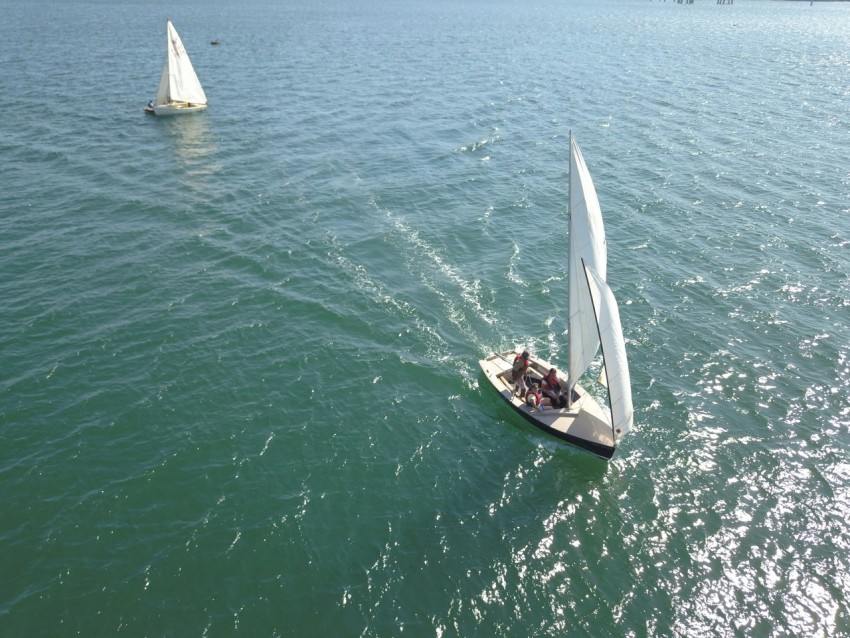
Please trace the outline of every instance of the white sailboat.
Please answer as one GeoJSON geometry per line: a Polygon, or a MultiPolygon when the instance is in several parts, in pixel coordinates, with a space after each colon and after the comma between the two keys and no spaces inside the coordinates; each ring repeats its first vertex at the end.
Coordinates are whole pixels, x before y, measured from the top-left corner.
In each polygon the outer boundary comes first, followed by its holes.
{"type": "MultiPolygon", "coordinates": [[[[592,180],[577,143],[570,133],[568,299],[568,366],[566,378],[561,384],[567,399],[567,407],[531,407],[517,392],[512,373],[513,362],[522,354],[517,351],[497,353],[479,361],[486,378],[515,410],[534,425],[560,438],[606,459],[611,459],[622,436],[632,429],[633,411],[629,372],[624,340],[617,303],[606,281],[607,267],[607,249],[601,210],[592,180]],[[578,383],[602,346],[603,368],[600,377],[607,387],[608,411],[578,383]]],[[[529,355],[528,380],[534,384],[556,366],[529,355]]]]}
{"type": "Polygon", "coordinates": [[[167,21],[167,56],[162,72],[156,98],[147,105],[145,111],[158,115],[169,115],[191,113],[207,109],[207,99],[196,73],[180,38],[171,21],[167,21]]]}

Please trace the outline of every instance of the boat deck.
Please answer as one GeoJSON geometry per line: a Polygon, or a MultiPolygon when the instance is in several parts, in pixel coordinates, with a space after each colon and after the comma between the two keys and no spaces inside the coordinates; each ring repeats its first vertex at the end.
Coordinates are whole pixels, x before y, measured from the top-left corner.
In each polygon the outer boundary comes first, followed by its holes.
{"type": "MultiPolygon", "coordinates": [[[[611,458],[616,444],[608,415],[598,402],[580,386],[575,387],[574,392],[578,397],[569,408],[556,409],[548,407],[541,411],[526,404],[524,400],[514,395],[514,384],[509,380],[513,361],[518,353],[513,351],[493,355],[479,362],[484,374],[506,402],[532,424],[556,436],[605,458],[611,458]]],[[[533,377],[540,378],[553,366],[541,360],[531,357],[529,371],[533,377]]]]}

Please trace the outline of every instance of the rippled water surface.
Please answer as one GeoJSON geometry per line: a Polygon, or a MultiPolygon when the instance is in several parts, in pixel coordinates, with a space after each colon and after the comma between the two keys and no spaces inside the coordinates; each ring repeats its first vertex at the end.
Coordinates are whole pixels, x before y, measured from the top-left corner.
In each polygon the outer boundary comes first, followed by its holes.
{"type": "Polygon", "coordinates": [[[850,400],[850,4],[741,0],[737,2],[444,2],[62,3],[0,3],[0,486],[0,636],[849,636],[850,400]],[[556,442],[520,422],[482,382],[476,361],[493,350],[522,345],[559,364],[565,363],[566,187],[569,130],[577,136],[599,192],[608,234],[609,281],[619,298],[632,372],[637,425],[609,464],[556,442]],[[212,104],[204,114],[172,119],[148,117],[141,109],[155,92],[164,55],[165,19],[175,22],[212,104]]]}

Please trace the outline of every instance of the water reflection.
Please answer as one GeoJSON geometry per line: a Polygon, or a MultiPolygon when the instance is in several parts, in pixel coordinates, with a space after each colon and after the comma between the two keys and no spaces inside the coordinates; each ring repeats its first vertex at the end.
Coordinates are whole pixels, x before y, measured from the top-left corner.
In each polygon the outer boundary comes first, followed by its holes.
{"type": "Polygon", "coordinates": [[[174,141],[175,155],[178,165],[183,171],[183,181],[189,188],[202,190],[208,186],[210,179],[220,171],[223,165],[221,161],[217,160],[218,146],[215,140],[209,118],[202,114],[172,117],[167,120],[167,125],[174,141]]]}

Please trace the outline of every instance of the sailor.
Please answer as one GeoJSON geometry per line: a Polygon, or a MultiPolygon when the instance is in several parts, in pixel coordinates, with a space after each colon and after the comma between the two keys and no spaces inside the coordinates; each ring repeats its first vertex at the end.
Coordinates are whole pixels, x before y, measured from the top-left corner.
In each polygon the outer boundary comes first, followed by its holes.
{"type": "Polygon", "coordinates": [[[566,407],[566,398],[563,394],[561,386],[555,368],[550,368],[549,372],[541,379],[542,391],[550,400],[551,406],[562,407],[566,407]]]}
{"type": "Polygon", "coordinates": [[[525,395],[526,388],[525,379],[524,379],[529,367],[529,352],[525,351],[515,357],[512,367],[512,380],[514,384],[515,393],[522,397],[525,395]]]}
{"type": "Polygon", "coordinates": [[[534,382],[531,388],[529,388],[525,395],[525,400],[528,405],[533,408],[537,408],[541,411],[545,410],[545,406],[550,405],[549,399],[543,396],[540,390],[540,385],[536,382],[534,382]]]}

